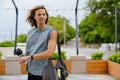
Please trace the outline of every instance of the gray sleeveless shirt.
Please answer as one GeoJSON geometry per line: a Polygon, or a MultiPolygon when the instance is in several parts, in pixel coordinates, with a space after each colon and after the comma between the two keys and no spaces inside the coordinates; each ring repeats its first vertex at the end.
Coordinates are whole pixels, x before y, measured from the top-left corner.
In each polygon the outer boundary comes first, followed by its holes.
{"type": "MultiPolygon", "coordinates": [[[[44,51],[47,49],[48,42],[50,35],[53,30],[51,27],[47,26],[42,30],[38,30],[38,28],[32,28],[29,32],[28,30],[27,40],[26,51],[26,55],[31,55],[43,52],[44,51]]],[[[27,62],[26,70],[30,73],[34,75],[38,75],[41,76],[43,71],[46,66],[48,62],[48,59],[43,59],[45,60],[32,60],[31,62],[31,60],[27,62]]]]}

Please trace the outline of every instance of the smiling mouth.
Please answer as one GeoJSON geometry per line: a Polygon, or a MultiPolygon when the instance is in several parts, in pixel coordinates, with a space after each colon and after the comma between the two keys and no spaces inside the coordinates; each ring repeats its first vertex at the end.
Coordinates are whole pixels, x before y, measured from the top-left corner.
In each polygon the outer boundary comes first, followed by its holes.
{"type": "Polygon", "coordinates": [[[40,20],[39,18],[39,21],[43,21],[45,20],[41,18],[40,20]]]}
{"type": "Polygon", "coordinates": [[[46,22],[44,20],[40,20],[42,22],[46,22]]]}

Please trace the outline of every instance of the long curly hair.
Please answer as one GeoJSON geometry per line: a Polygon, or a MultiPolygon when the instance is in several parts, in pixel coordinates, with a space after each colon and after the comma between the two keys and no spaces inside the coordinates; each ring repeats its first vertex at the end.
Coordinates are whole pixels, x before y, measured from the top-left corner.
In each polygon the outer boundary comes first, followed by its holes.
{"type": "Polygon", "coordinates": [[[47,17],[46,21],[45,22],[46,25],[48,22],[49,15],[46,9],[42,4],[41,6],[37,6],[33,8],[30,10],[29,10],[26,20],[32,27],[37,27],[37,23],[35,19],[34,20],[35,12],[36,11],[40,9],[44,9],[46,13],[47,17]]]}

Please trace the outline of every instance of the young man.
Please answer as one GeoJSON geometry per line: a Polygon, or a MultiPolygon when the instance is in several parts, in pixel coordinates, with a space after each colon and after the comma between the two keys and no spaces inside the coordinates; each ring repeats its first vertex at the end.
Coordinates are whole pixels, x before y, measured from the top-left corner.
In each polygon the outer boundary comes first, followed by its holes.
{"type": "Polygon", "coordinates": [[[51,28],[51,27],[47,25],[49,16],[47,11],[44,6],[37,6],[35,7],[29,11],[26,21],[32,26],[32,29],[28,31],[27,39],[26,52],[26,56],[24,56],[20,58],[20,62],[21,64],[27,62],[27,66],[26,69],[28,73],[28,80],[42,80],[42,74],[45,68],[48,63],[48,58],[50,58],[53,54],[55,50],[56,46],[57,38],[57,32],[51,28]]]}

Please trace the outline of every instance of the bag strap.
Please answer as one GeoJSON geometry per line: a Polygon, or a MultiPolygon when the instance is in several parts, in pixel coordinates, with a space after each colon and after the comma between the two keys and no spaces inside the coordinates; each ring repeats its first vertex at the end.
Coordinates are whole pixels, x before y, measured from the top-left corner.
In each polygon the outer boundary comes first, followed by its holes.
{"type": "Polygon", "coordinates": [[[59,39],[59,32],[57,35],[57,41],[58,53],[59,56],[57,57],[62,58],[61,55],[61,51],[59,39]]]}

